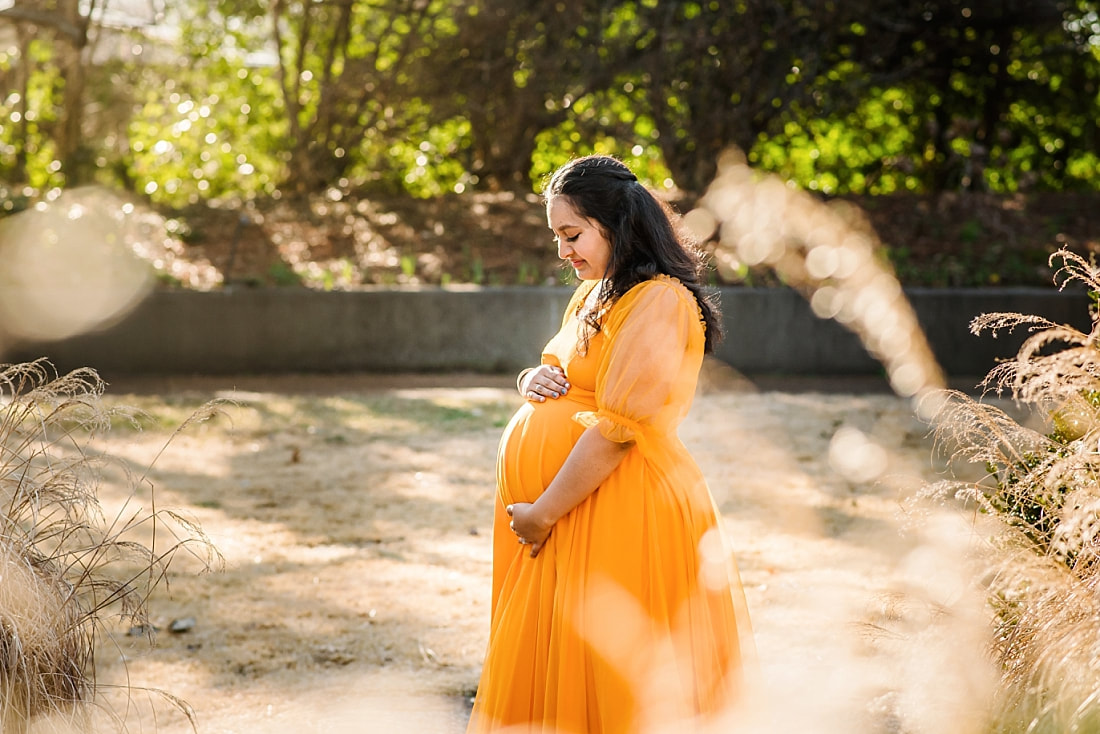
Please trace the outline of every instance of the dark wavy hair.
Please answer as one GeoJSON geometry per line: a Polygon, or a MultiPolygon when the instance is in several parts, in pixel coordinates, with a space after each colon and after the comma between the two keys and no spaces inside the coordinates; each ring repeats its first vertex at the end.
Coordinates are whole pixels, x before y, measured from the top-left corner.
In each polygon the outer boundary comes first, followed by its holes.
{"type": "Polygon", "coordinates": [[[548,202],[555,197],[565,197],[579,214],[597,223],[612,247],[608,271],[597,299],[597,307],[585,319],[593,335],[600,330],[598,315],[634,286],[661,274],[675,277],[693,294],[701,310],[706,332],[705,352],[712,352],[724,335],[716,295],[703,290],[704,257],[692,239],[677,226],[679,219],[669,206],[653,195],[624,163],[612,157],[593,155],[572,160],[561,167],[552,175],[543,192],[544,199],[548,202]]]}

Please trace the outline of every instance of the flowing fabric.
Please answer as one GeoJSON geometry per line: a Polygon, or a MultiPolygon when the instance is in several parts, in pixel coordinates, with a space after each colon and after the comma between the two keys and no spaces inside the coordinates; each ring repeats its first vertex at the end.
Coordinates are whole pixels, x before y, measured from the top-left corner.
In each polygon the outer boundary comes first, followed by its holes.
{"type": "Polygon", "coordinates": [[[741,585],[721,531],[716,506],[697,466],[675,432],[690,408],[704,351],[705,332],[697,301],[677,280],[661,275],[630,289],[602,316],[601,330],[585,340],[578,312],[595,283],[586,281],[574,294],[559,332],[546,346],[541,362],[562,367],[572,385],[566,397],[528,402],[513,416],[500,441],[497,465],[498,496],[495,508],[490,642],[467,734],[505,731],[526,734],[613,734],[691,730],[691,724],[727,710],[740,692],[743,660],[752,645],[741,585]],[[621,463],[596,491],[556,523],[544,548],[535,559],[510,531],[505,506],[514,502],[532,502],[546,489],[584,430],[597,430],[612,441],[632,444],[621,463]]]}

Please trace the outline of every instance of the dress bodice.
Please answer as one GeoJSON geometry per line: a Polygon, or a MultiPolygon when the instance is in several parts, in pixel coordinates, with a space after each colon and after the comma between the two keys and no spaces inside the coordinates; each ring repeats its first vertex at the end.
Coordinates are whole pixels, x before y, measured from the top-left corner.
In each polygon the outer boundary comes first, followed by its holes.
{"type": "Polygon", "coordinates": [[[618,442],[635,441],[644,433],[647,439],[671,435],[690,409],[705,345],[705,331],[699,306],[693,294],[676,279],[664,275],[636,285],[609,307],[601,320],[601,330],[584,338],[585,324],[579,313],[596,284],[588,281],[577,289],[564,316],[561,329],[546,346],[541,361],[562,367],[577,392],[576,399],[583,400],[590,395],[594,410],[578,412],[573,419],[586,426],[599,426],[605,437],[618,442]]]}

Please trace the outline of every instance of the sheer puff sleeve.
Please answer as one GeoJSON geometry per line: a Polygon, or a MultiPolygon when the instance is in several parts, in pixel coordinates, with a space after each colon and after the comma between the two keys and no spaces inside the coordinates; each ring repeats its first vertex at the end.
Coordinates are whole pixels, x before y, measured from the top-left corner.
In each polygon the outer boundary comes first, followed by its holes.
{"type": "Polygon", "coordinates": [[[681,378],[681,368],[691,339],[703,339],[703,326],[699,307],[693,295],[676,280],[665,276],[641,283],[623,295],[608,313],[602,327],[606,341],[597,374],[596,391],[597,410],[576,413],[573,420],[587,427],[597,427],[605,438],[618,443],[635,441],[659,423],[662,410],[668,405],[681,378]]]}

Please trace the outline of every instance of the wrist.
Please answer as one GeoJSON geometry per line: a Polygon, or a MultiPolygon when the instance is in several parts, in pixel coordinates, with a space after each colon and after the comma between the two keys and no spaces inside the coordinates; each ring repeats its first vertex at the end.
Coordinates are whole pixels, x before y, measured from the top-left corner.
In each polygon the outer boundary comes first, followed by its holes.
{"type": "Polygon", "coordinates": [[[517,375],[516,386],[517,389],[522,395],[525,391],[524,386],[524,381],[527,376],[536,368],[533,367],[528,367],[520,372],[518,376],[517,375]]]}
{"type": "Polygon", "coordinates": [[[560,516],[553,511],[548,502],[543,499],[546,493],[532,504],[531,520],[542,530],[549,530],[555,525],[560,516]]]}

